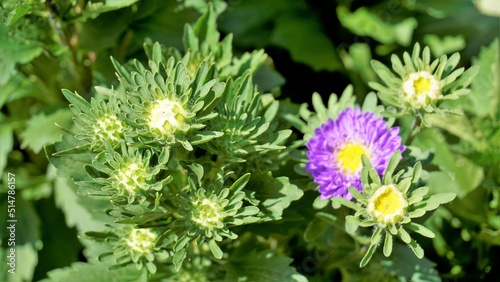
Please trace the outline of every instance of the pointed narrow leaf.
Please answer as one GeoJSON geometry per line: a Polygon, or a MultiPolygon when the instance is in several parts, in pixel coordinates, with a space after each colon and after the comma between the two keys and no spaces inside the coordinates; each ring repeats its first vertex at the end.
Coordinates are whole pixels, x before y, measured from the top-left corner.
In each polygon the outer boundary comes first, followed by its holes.
{"type": "Polygon", "coordinates": [[[434,238],[435,236],[435,234],[430,230],[424,226],[417,223],[412,222],[406,226],[408,227],[408,228],[422,235],[423,236],[430,238],[434,238]]]}
{"type": "Polygon", "coordinates": [[[393,247],[393,238],[391,233],[387,232],[386,233],[383,249],[383,252],[386,257],[388,257],[391,255],[393,247]]]}
{"type": "Polygon", "coordinates": [[[364,267],[371,259],[377,247],[377,245],[375,244],[371,244],[368,249],[365,255],[362,259],[359,266],[362,267],[364,267]]]}
{"type": "Polygon", "coordinates": [[[219,246],[218,245],[215,240],[210,240],[208,243],[211,251],[215,258],[220,259],[223,257],[223,253],[219,246]]]}
{"type": "Polygon", "coordinates": [[[412,240],[408,246],[410,247],[410,248],[418,258],[423,258],[424,256],[424,251],[420,245],[414,240],[412,240]]]}
{"type": "Polygon", "coordinates": [[[85,99],[75,92],[72,92],[66,89],[62,89],[62,92],[65,97],[71,104],[75,106],[81,111],[87,114],[91,107],[89,101],[88,103],[85,99]]]}

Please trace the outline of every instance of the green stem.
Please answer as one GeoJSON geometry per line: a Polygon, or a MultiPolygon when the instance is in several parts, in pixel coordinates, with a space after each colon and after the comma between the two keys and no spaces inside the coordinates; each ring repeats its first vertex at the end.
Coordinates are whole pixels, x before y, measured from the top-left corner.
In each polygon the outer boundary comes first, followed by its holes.
{"type": "Polygon", "coordinates": [[[415,119],[412,125],[411,132],[407,140],[406,139],[406,144],[407,146],[411,145],[414,140],[414,139],[416,136],[421,130],[422,124],[422,120],[423,118],[419,112],[415,118],[415,119]]]}

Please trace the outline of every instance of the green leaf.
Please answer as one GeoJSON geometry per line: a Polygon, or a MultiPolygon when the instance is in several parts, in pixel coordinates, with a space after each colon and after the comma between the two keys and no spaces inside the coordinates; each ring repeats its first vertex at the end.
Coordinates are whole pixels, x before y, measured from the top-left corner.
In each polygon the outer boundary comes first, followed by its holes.
{"type": "Polygon", "coordinates": [[[456,198],[456,194],[454,193],[439,193],[441,194],[436,194],[431,196],[427,201],[432,202],[436,202],[440,204],[444,204],[450,202],[456,198]]]}
{"type": "Polygon", "coordinates": [[[347,215],[345,219],[345,228],[346,232],[350,234],[354,234],[357,230],[361,222],[358,218],[351,215],[347,215]]]}
{"type": "Polygon", "coordinates": [[[499,38],[497,37],[488,47],[482,49],[478,57],[473,59],[473,65],[480,67],[479,72],[472,84],[472,93],[460,99],[467,101],[468,102],[463,103],[465,109],[479,116],[484,116],[488,115],[493,118],[498,118],[498,111],[500,87],[500,55],[499,38]]]}
{"type": "Polygon", "coordinates": [[[435,154],[431,164],[438,165],[442,172],[431,172],[428,184],[430,190],[436,193],[441,192],[452,192],[457,194],[461,198],[478,187],[484,177],[483,169],[461,155],[452,152],[442,133],[435,128],[429,128],[419,133],[415,138],[412,144],[418,147],[423,151],[429,151],[435,154]]]}
{"type": "Polygon", "coordinates": [[[7,246],[7,239],[9,238],[10,232],[7,228],[12,224],[6,220],[18,220],[14,223],[15,227],[15,233],[16,235],[15,240],[16,246],[30,243],[36,246],[41,243],[40,223],[40,219],[31,202],[24,200],[20,193],[15,195],[14,203],[11,198],[7,198],[7,193],[2,193],[2,197],[0,199],[0,208],[4,211],[0,215],[0,237],[2,242],[7,246]],[[13,204],[15,207],[15,213],[11,214],[15,217],[10,217],[11,213],[7,212],[13,204]]]}
{"type": "Polygon", "coordinates": [[[311,220],[307,226],[305,231],[304,232],[304,240],[307,242],[313,242],[317,239],[321,237],[326,230],[328,230],[331,225],[328,222],[317,217],[316,217],[311,220]]]}
{"type": "Polygon", "coordinates": [[[383,249],[383,254],[387,257],[389,257],[391,255],[393,248],[393,238],[391,233],[386,231],[385,238],[383,249]]]}
{"type": "Polygon", "coordinates": [[[46,145],[59,141],[64,131],[57,127],[56,123],[64,127],[69,127],[71,124],[71,119],[73,115],[69,109],[61,109],[47,116],[45,114],[41,113],[32,117],[28,120],[26,129],[20,134],[22,141],[21,148],[30,148],[37,154],[46,145]]]}
{"type": "Polygon", "coordinates": [[[392,177],[395,170],[401,158],[401,153],[398,149],[398,151],[394,152],[388,164],[385,172],[383,178],[383,182],[386,186],[387,185],[392,183],[392,177]]]}
{"type": "Polygon", "coordinates": [[[229,189],[235,193],[242,190],[247,184],[250,179],[251,175],[251,173],[246,173],[233,183],[229,189]]]}
{"type": "Polygon", "coordinates": [[[2,144],[0,147],[0,173],[2,176],[5,168],[6,168],[9,154],[12,151],[14,139],[13,136],[13,130],[10,124],[6,124],[1,126],[0,127],[0,144],[2,144]]]}
{"type": "Polygon", "coordinates": [[[108,272],[109,263],[98,262],[100,263],[92,262],[84,263],[78,262],[68,267],[53,270],[48,272],[48,278],[42,280],[39,282],[65,282],[69,281],[76,282],[104,282],[115,281],[146,282],[147,280],[144,270],[139,270],[132,264],[128,266],[114,270],[108,272]]]}
{"type": "Polygon", "coordinates": [[[296,271],[293,267],[289,266],[292,261],[291,258],[276,255],[267,250],[265,251],[257,252],[253,251],[244,256],[229,257],[230,258],[226,265],[227,273],[225,279],[226,282],[241,281],[255,281],[278,282],[286,281],[305,282],[308,280],[296,271]]]}
{"type": "Polygon", "coordinates": [[[335,206],[342,205],[354,210],[355,211],[357,211],[361,209],[362,208],[355,203],[342,197],[331,197],[332,205],[335,209],[335,206]]]}
{"type": "Polygon", "coordinates": [[[372,246],[374,243],[375,245],[379,244],[379,243],[382,238],[382,234],[383,228],[379,227],[377,227],[373,233],[371,237],[371,242],[372,246]]]}
{"type": "Polygon", "coordinates": [[[12,32],[4,24],[0,24],[0,42],[3,42],[0,45],[0,54],[2,54],[0,61],[0,85],[5,84],[15,72],[14,70],[17,63],[24,64],[29,62],[41,54],[43,48],[37,45],[26,40],[17,40],[8,33],[12,32]]]}
{"type": "Polygon", "coordinates": [[[424,257],[424,251],[420,245],[414,240],[412,240],[408,245],[410,248],[419,259],[420,257],[420,259],[424,257]]]}
{"type": "Polygon", "coordinates": [[[447,35],[441,38],[437,35],[433,34],[429,34],[424,36],[424,40],[425,44],[429,46],[432,53],[435,57],[439,57],[443,55],[448,54],[462,50],[466,45],[465,38],[461,35],[454,36],[450,35],[447,35]]]}
{"type": "Polygon", "coordinates": [[[345,6],[339,6],[337,9],[337,14],[341,24],[355,34],[362,36],[368,36],[384,44],[388,44],[397,43],[403,46],[408,46],[411,42],[413,32],[417,25],[417,21],[413,18],[406,18],[399,23],[393,25],[386,23],[376,15],[364,7],[358,9],[354,12],[350,12],[345,6]]]}
{"type": "Polygon", "coordinates": [[[247,184],[246,189],[255,192],[255,196],[260,202],[258,206],[262,214],[260,217],[265,220],[276,220],[281,218],[284,210],[289,206],[292,201],[296,201],[302,197],[303,193],[296,185],[290,183],[288,177],[280,177],[274,178],[271,172],[266,173],[262,172],[252,174],[248,184],[247,184]]]}
{"type": "Polygon", "coordinates": [[[403,242],[407,243],[407,244],[411,242],[411,238],[407,231],[402,227],[399,227],[398,230],[398,235],[401,239],[403,242]]]}
{"type": "Polygon", "coordinates": [[[400,281],[415,281],[422,282],[426,281],[433,282],[440,282],[441,280],[439,273],[435,268],[436,264],[426,258],[422,258],[420,259],[411,254],[409,248],[404,245],[398,243],[394,243],[393,251],[390,258],[380,258],[380,265],[386,268],[387,272],[397,275],[400,281]]]}
{"type": "Polygon", "coordinates": [[[104,2],[93,2],[87,3],[86,8],[86,12],[90,14],[92,14],[93,17],[97,17],[97,15],[107,12],[120,9],[126,7],[127,7],[139,1],[140,0],[108,0],[104,2]]]}
{"type": "Polygon", "coordinates": [[[9,260],[8,256],[11,255],[10,248],[0,248],[0,280],[7,282],[16,282],[33,281],[33,276],[39,259],[38,254],[38,250],[31,243],[27,243],[22,245],[16,244],[15,249],[16,260],[15,269],[15,274],[10,273],[9,271],[11,268],[9,264],[9,260]]]}
{"type": "Polygon", "coordinates": [[[214,257],[218,259],[221,259],[223,256],[223,252],[220,248],[215,240],[210,240],[208,243],[211,251],[214,257]]]}
{"type": "Polygon", "coordinates": [[[88,174],[85,170],[85,165],[90,165],[94,159],[94,154],[86,154],[70,155],[58,157],[53,155],[57,152],[67,150],[70,148],[81,146],[83,144],[77,140],[73,136],[67,135],[63,135],[63,141],[51,145],[45,146],[45,153],[48,160],[58,169],[57,172],[60,176],[70,177],[75,180],[79,181],[88,180],[92,180],[88,174]]]}
{"type": "Polygon", "coordinates": [[[77,188],[69,179],[62,177],[57,177],[54,181],[54,196],[56,206],[64,212],[67,227],[76,227],[80,234],[90,231],[96,231],[105,229],[104,223],[112,223],[112,218],[107,216],[103,211],[111,207],[108,200],[99,200],[90,198],[86,195],[81,195],[77,193],[77,188]]]}
{"type": "Polygon", "coordinates": [[[430,238],[434,238],[435,236],[435,234],[430,230],[424,226],[414,222],[412,222],[406,226],[410,229],[422,235],[423,236],[430,238]]]}
{"type": "Polygon", "coordinates": [[[308,65],[316,71],[326,70],[324,71],[333,71],[343,69],[342,65],[335,48],[322,30],[320,25],[316,18],[305,9],[299,22],[296,17],[292,17],[285,15],[278,18],[275,23],[275,27],[272,33],[271,42],[276,45],[284,48],[289,51],[291,56],[294,61],[308,65]]]}
{"type": "Polygon", "coordinates": [[[359,266],[362,267],[364,267],[371,259],[376,250],[377,246],[376,244],[371,244],[368,249],[366,253],[362,259],[359,266]]]}
{"type": "Polygon", "coordinates": [[[222,132],[208,131],[199,131],[190,141],[191,144],[193,145],[197,145],[208,142],[209,141],[222,136],[223,134],[222,132]]]}
{"type": "Polygon", "coordinates": [[[62,92],[65,98],[74,106],[84,113],[88,113],[91,107],[90,103],[88,102],[76,92],[72,92],[66,89],[62,89],[62,92]]]}

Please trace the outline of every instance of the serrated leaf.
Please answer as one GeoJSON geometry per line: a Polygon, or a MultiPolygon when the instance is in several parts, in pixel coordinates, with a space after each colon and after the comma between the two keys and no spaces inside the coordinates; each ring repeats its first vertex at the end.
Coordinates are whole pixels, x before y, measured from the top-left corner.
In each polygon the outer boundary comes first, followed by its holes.
{"type": "Polygon", "coordinates": [[[422,131],[416,136],[412,144],[424,151],[429,151],[435,154],[432,160],[432,164],[439,166],[441,172],[431,172],[428,183],[429,189],[435,193],[442,192],[451,192],[455,193],[461,198],[478,187],[484,177],[483,169],[468,159],[451,151],[450,147],[441,132],[435,128],[430,128],[422,131]]]}
{"type": "Polygon", "coordinates": [[[360,8],[353,12],[350,12],[345,6],[339,6],[337,9],[337,14],[341,24],[355,34],[362,36],[368,36],[384,44],[388,44],[397,43],[403,46],[408,46],[411,42],[413,32],[417,25],[417,21],[413,18],[407,18],[394,25],[389,24],[385,22],[379,17],[364,7],[360,8]]]}
{"type": "Polygon", "coordinates": [[[107,12],[117,10],[122,8],[127,7],[139,1],[140,0],[108,0],[104,2],[94,2],[96,3],[91,2],[86,5],[86,12],[92,15],[92,17],[97,17],[97,15],[107,12]]]}
{"type": "Polygon", "coordinates": [[[0,147],[0,174],[3,175],[4,170],[7,165],[8,155],[12,150],[13,146],[14,139],[13,136],[13,129],[10,124],[8,124],[0,126],[0,144],[2,144],[0,147]]]}
{"type": "Polygon", "coordinates": [[[313,218],[308,224],[305,230],[303,235],[306,242],[313,242],[322,235],[323,231],[328,229],[329,224],[323,220],[322,220],[318,218],[313,218]]]}
{"type": "Polygon", "coordinates": [[[289,266],[292,261],[291,258],[275,255],[269,251],[264,251],[258,252],[253,251],[242,257],[231,257],[226,264],[227,273],[225,279],[228,282],[239,281],[243,278],[247,281],[261,281],[276,282],[287,281],[304,282],[308,280],[305,277],[299,274],[293,267],[289,266]]]}
{"type": "Polygon", "coordinates": [[[11,268],[10,263],[8,256],[11,256],[10,248],[0,248],[0,277],[1,281],[10,282],[14,282],[33,281],[33,276],[37,265],[39,261],[38,252],[37,248],[30,243],[26,244],[16,244],[15,249],[16,261],[15,268],[11,268]],[[15,274],[9,272],[13,269],[15,270],[15,274]],[[20,260],[24,263],[19,263],[20,260]]]}
{"type": "Polygon", "coordinates": [[[498,117],[498,111],[500,87],[500,49],[499,38],[497,37],[487,48],[483,48],[477,58],[473,58],[473,65],[480,67],[479,72],[472,84],[472,93],[462,98],[468,102],[463,103],[465,109],[479,116],[484,116],[488,115],[492,117],[498,117]]]}
{"type": "Polygon", "coordinates": [[[425,44],[429,46],[432,53],[435,57],[439,57],[443,55],[462,50],[466,45],[465,39],[462,35],[452,36],[453,35],[448,35],[441,37],[435,34],[428,34],[424,36],[424,40],[425,44]]]}
{"type": "Polygon", "coordinates": [[[61,109],[47,116],[45,114],[41,113],[32,117],[28,120],[26,129],[20,134],[22,139],[21,148],[30,148],[37,154],[46,145],[59,141],[64,131],[57,127],[56,123],[62,126],[69,127],[71,124],[71,119],[73,115],[70,110],[65,109],[61,109]]]}
{"type": "Polygon", "coordinates": [[[144,270],[138,270],[135,265],[131,265],[111,271],[108,271],[109,264],[105,263],[93,263],[91,262],[87,263],[77,262],[68,267],[52,270],[48,272],[48,278],[42,280],[39,282],[65,282],[69,281],[76,282],[104,282],[115,281],[146,282],[147,280],[144,270]]]}
{"type": "Polygon", "coordinates": [[[45,154],[48,160],[58,169],[57,171],[58,175],[62,176],[69,177],[77,181],[92,180],[88,174],[85,169],[85,165],[91,165],[94,158],[94,154],[86,154],[70,155],[59,157],[53,156],[57,152],[67,150],[70,148],[81,146],[81,143],[72,136],[68,135],[63,135],[63,142],[58,142],[52,145],[45,146],[45,154]]]}
{"type": "Polygon", "coordinates": [[[96,231],[103,230],[105,223],[109,223],[113,220],[106,215],[103,211],[110,207],[109,201],[92,199],[84,195],[79,195],[77,192],[77,187],[71,183],[71,181],[65,178],[57,177],[54,182],[54,193],[55,203],[58,208],[64,211],[66,223],[68,227],[76,227],[80,234],[91,231],[96,231]]]}
{"type": "Polygon", "coordinates": [[[38,56],[43,51],[42,47],[32,43],[27,40],[17,40],[10,36],[11,31],[8,27],[3,24],[0,24],[0,42],[3,42],[0,45],[0,54],[2,54],[0,61],[0,85],[5,84],[15,72],[14,70],[17,63],[25,64],[29,62],[38,56]]]}
{"type": "Polygon", "coordinates": [[[390,258],[382,258],[379,263],[390,273],[398,276],[400,280],[409,281],[415,281],[422,282],[426,281],[433,282],[440,282],[441,278],[438,271],[435,268],[436,264],[426,258],[422,258],[420,259],[411,254],[410,249],[406,246],[395,242],[394,244],[393,251],[390,258]]]}
{"type": "Polygon", "coordinates": [[[322,31],[319,23],[309,11],[304,9],[300,22],[295,17],[283,16],[277,18],[274,29],[271,36],[271,42],[290,51],[291,56],[294,61],[308,65],[316,71],[326,70],[331,71],[342,69],[342,65],[335,48],[330,41],[322,31]],[[298,33],[302,36],[297,36],[298,33]]]}
{"type": "Polygon", "coordinates": [[[260,202],[258,206],[262,213],[261,218],[268,220],[275,220],[280,219],[285,209],[289,206],[291,202],[300,199],[304,193],[295,185],[290,183],[288,177],[280,177],[274,178],[271,172],[265,173],[253,173],[245,189],[255,192],[255,196],[260,202]]]}

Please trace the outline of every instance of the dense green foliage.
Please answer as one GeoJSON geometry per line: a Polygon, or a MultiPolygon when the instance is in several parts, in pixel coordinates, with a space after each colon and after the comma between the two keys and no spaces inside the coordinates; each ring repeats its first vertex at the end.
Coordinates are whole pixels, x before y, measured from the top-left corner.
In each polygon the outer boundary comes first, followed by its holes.
{"type": "Polygon", "coordinates": [[[489,1],[428,1],[212,0],[110,0],[102,1],[80,0],[3,0],[0,5],[2,17],[0,28],[0,240],[0,281],[380,281],[465,281],[497,277],[500,249],[500,11],[489,1]],[[398,126],[405,150],[395,152],[384,174],[379,176],[366,156],[362,157],[362,193],[350,186],[353,199],[338,198],[322,199],[307,167],[306,144],[316,134],[315,130],[344,110],[356,107],[384,118],[390,126],[398,126]],[[15,235],[15,275],[9,264],[15,235]],[[389,198],[385,209],[396,212],[387,216],[380,205],[389,198]],[[10,220],[15,219],[15,232],[9,231],[10,220]]]}

